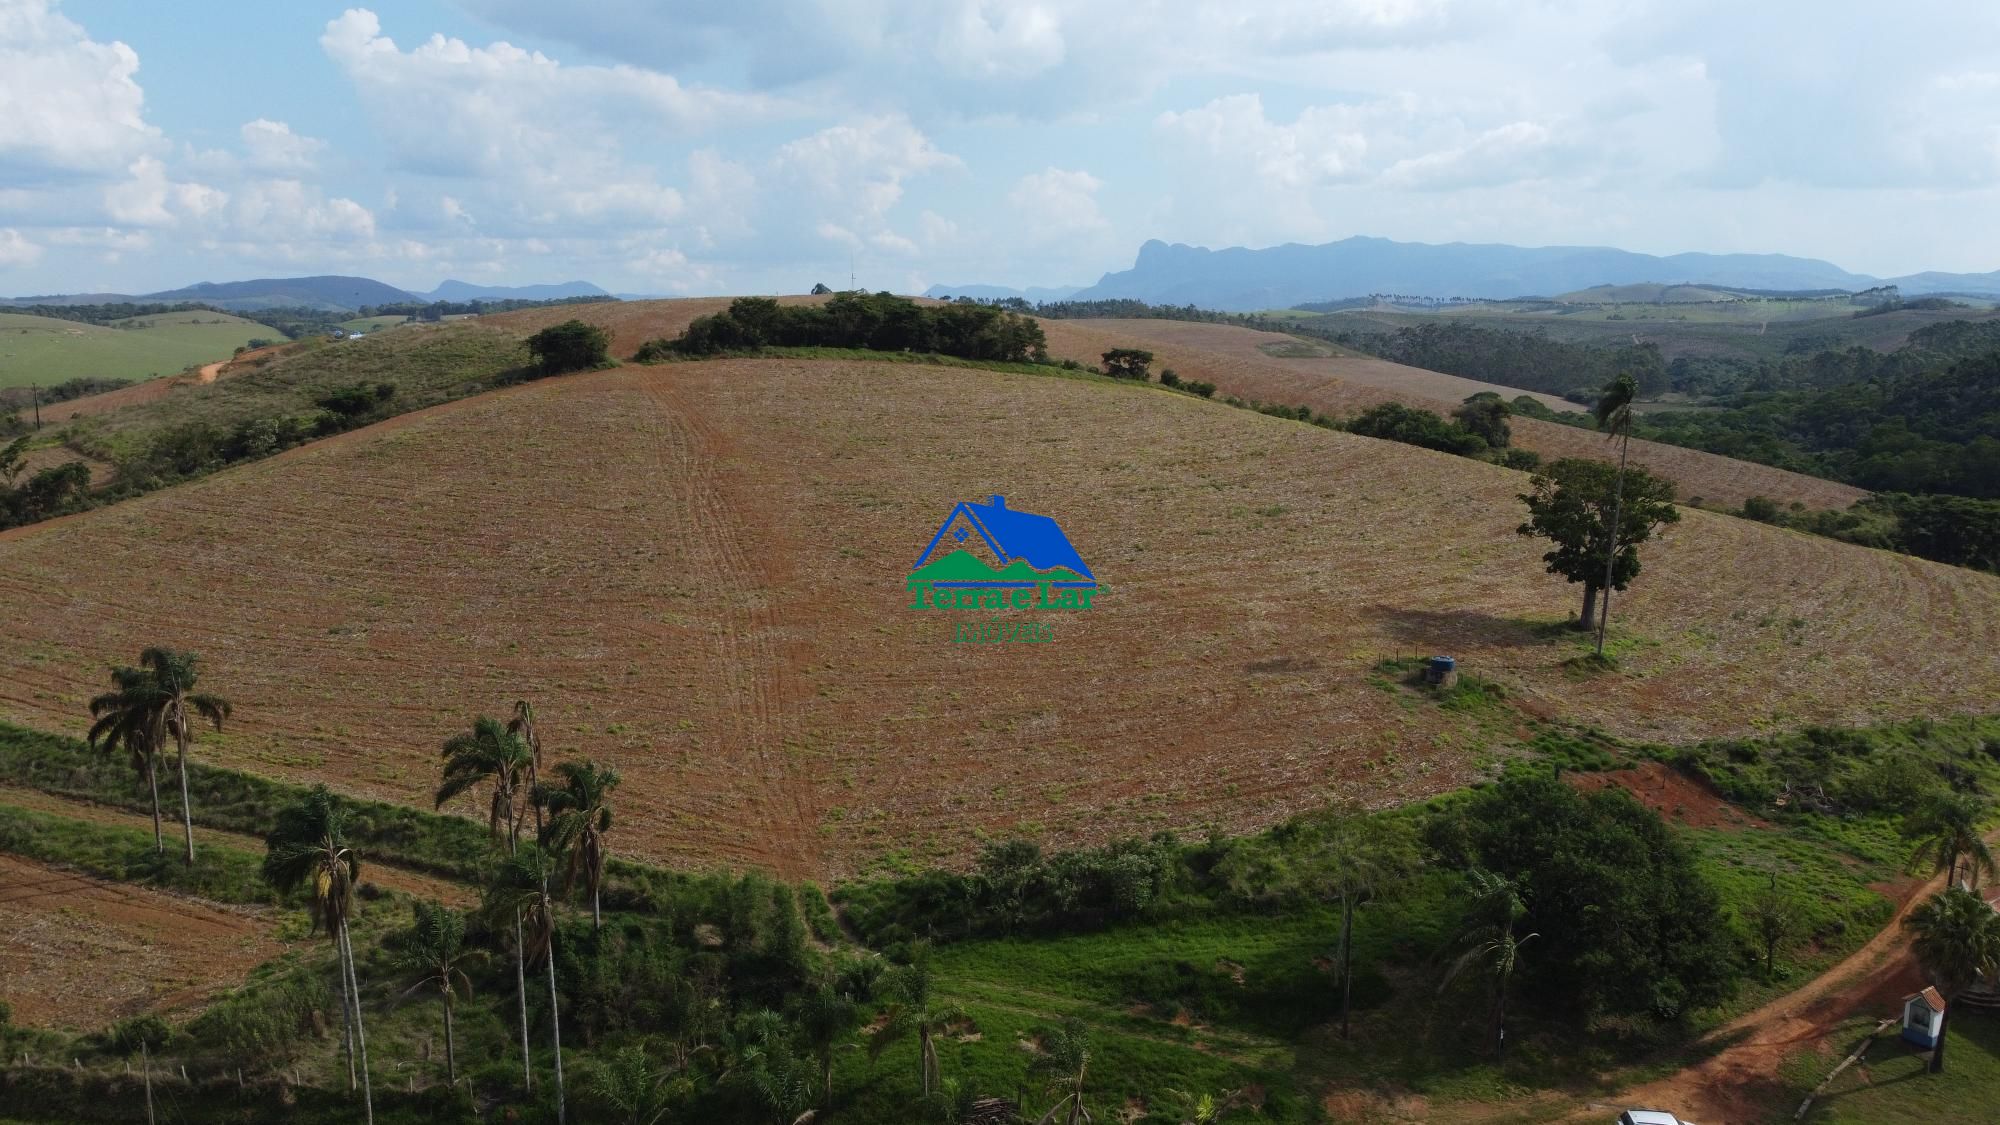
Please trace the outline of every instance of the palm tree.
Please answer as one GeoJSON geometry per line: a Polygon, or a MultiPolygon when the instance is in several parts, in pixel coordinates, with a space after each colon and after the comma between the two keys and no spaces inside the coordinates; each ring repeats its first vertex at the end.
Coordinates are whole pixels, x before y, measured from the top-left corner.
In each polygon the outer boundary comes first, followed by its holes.
{"type": "Polygon", "coordinates": [[[1942,1072],[1950,1019],[1960,997],[1984,976],[1990,979],[2000,974],[2000,915],[1974,892],[1952,886],[1920,904],[1906,918],[1904,924],[1918,934],[1912,946],[1918,962],[1946,1001],[1940,1032],[1929,1067],[1931,1073],[1942,1072]]]}
{"type": "Polygon", "coordinates": [[[344,842],[348,811],[324,785],[317,785],[296,803],[280,810],[273,830],[266,836],[267,853],[261,870],[266,881],[284,893],[305,888],[315,933],[323,926],[335,944],[340,969],[344,1019],[352,1033],[349,1061],[352,1069],[357,1049],[367,1122],[372,1123],[372,1097],[364,1029],[349,926],[360,865],[358,857],[344,842]]]}
{"type": "MultiPolygon", "coordinates": [[[[523,775],[532,763],[532,753],[524,739],[487,716],[478,716],[469,731],[455,736],[443,743],[443,773],[434,799],[437,807],[480,784],[490,782],[489,834],[498,837],[504,820],[510,853],[518,849],[516,795],[523,775]]],[[[525,1088],[532,1089],[533,1077],[526,1002],[524,943],[520,918],[514,919],[518,1011],[525,1088]]]]}
{"type": "Polygon", "coordinates": [[[1091,1056],[1085,1026],[1078,1018],[1068,1017],[1061,1026],[1041,1036],[1040,1050],[1029,1064],[1029,1074],[1042,1076],[1050,1093],[1059,1094],[1058,1100],[1040,1120],[1039,1125],[1051,1125],[1061,1113],[1065,1125],[1078,1125],[1091,1119],[1084,1107],[1085,1080],[1091,1056]]]}
{"type": "Polygon", "coordinates": [[[194,860],[190,796],[187,772],[189,749],[193,740],[195,718],[208,719],[218,732],[231,710],[230,703],[219,697],[195,692],[198,659],[195,654],[152,646],[141,653],[141,666],[151,672],[158,690],[165,696],[162,720],[166,732],[173,735],[177,748],[177,769],[183,801],[183,817],[186,840],[185,860],[190,866],[194,860]]]}
{"type": "Polygon", "coordinates": [[[679,1086],[672,1078],[670,1072],[655,1065],[642,1046],[632,1044],[603,1057],[586,1069],[587,1093],[614,1109],[623,1125],[657,1125],[666,1117],[679,1086]]]}
{"type": "Polygon", "coordinates": [[[111,670],[115,690],[93,698],[88,706],[95,721],[86,736],[90,746],[107,750],[122,748],[129,754],[133,769],[149,784],[157,853],[164,853],[158,785],[158,770],[165,697],[150,671],[126,667],[111,670]]]}
{"type": "Polygon", "coordinates": [[[412,904],[413,922],[398,959],[400,967],[415,977],[403,996],[408,996],[420,990],[436,990],[442,1002],[448,1083],[455,1087],[456,1079],[453,1003],[456,994],[471,995],[471,980],[465,969],[485,959],[485,951],[468,947],[465,943],[465,919],[438,901],[417,901],[412,904]]]}
{"type": "Polygon", "coordinates": [[[497,837],[504,821],[510,850],[514,849],[518,840],[518,803],[522,782],[532,763],[532,752],[526,742],[495,719],[479,715],[469,731],[454,736],[443,744],[443,769],[441,782],[435,793],[435,807],[441,808],[444,803],[482,783],[492,784],[489,806],[489,831],[497,837]]]}
{"type": "Polygon", "coordinates": [[[1599,657],[1603,654],[1622,519],[1622,497],[1630,435],[1635,416],[1632,405],[1637,393],[1636,382],[1630,374],[1621,374],[1603,388],[1595,409],[1597,427],[1606,433],[1607,440],[1620,440],[1619,470],[1614,489],[1614,507],[1607,533],[1607,556],[1603,600],[1599,616],[1596,652],[1599,657]]]}
{"type": "Polygon", "coordinates": [[[920,948],[913,963],[894,971],[888,985],[896,998],[887,1009],[884,1022],[871,1034],[868,1050],[871,1062],[896,1041],[912,1035],[918,1040],[921,1090],[927,1099],[936,1088],[941,1077],[935,1038],[947,1024],[963,1016],[962,1009],[940,1001],[932,994],[933,976],[928,966],[927,951],[920,948]]]}
{"type": "Polygon", "coordinates": [[[1353,947],[1352,934],[1356,907],[1410,874],[1417,865],[1415,847],[1402,823],[1371,820],[1356,809],[1339,814],[1326,824],[1321,841],[1309,859],[1310,867],[1302,879],[1308,889],[1339,906],[1342,919],[1335,961],[1342,979],[1341,1038],[1349,1037],[1353,947]]]}
{"type": "Polygon", "coordinates": [[[488,918],[499,919],[511,916],[515,919],[517,966],[529,961],[541,960],[546,963],[558,1117],[559,1122],[566,1120],[558,993],[555,966],[556,915],[554,901],[548,890],[552,859],[539,845],[516,851],[503,861],[485,895],[488,918]]]}
{"type": "Polygon", "coordinates": [[[507,724],[508,732],[520,738],[529,750],[530,754],[527,764],[527,781],[530,800],[535,812],[538,838],[542,831],[542,802],[539,779],[542,762],[542,746],[535,728],[533,706],[525,700],[517,700],[513,705],[513,713],[507,724]]]}
{"type": "Polygon", "coordinates": [[[1467,969],[1483,965],[1493,981],[1494,998],[1491,1020],[1496,1058],[1504,1052],[1506,1006],[1511,978],[1517,968],[1521,948],[1538,936],[1537,932],[1517,937],[1515,931],[1526,910],[1514,887],[1503,876],[1475,868],[1468,875],[1474,905],[1471,915],[1472,921],[1458,938],[1463,951],[1441,981],[1440,992],[1467,969]]]}
{"type": "Polygon", "coordinates": [[[563,781],[563,787],[546,792],[546,804],[551,818],[545,831],[547,846],[562,859],[562,889],[567,894],[580,880],[591,897],[594,930],[601,930],[601,892],[608,855],[605,837],[612,825],[612,811],[607,797],[620,781],[617,771],[588,761],[560,763],[555,770],[563,781]]]}
{"type": "Polygon", "coordinates": [[[1990,879],[1999,873],[1994,854],[1979,832],[1979,823],[1987,809],[1976,796],[1952,792],[1933,795],[1906,821],[1903,830],[1905,837],[1916,842],[1909,865],[1913,871],[1928,868],[1933,872],[1945,874],[1947,887],[1957,885],[1961,860],[1973,889],[1979,886],[1982,874],[1990,879]]]}
{"type": "Polygon", "coordinates": [[[833,1057],[861,1022],[861,1007],[850,995],[837,989],[830,981],[822,980],[800,997],[795,1017],[801,1036],[820,1065],[821,1108],[831,1106],[833,1057]]]}
{"type": "Polygon", "coordinates": [[[812,1062],[796,1053],[791,1029],[779,1013],[765,1009],[741,1015],[731,1029],[730,1062],[719,1081],[742,1091],[771,1113],[772,1125],[804,1125],[814,1119],[815,1081],[812,1062]]]}

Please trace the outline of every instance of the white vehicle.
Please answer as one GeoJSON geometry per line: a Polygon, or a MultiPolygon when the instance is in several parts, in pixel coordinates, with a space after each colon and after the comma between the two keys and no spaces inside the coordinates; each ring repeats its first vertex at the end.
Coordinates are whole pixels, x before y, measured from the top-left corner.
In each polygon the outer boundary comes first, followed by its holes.
{"type": "Polygon", "coordinates": [[[1654,1110],[1627,1110],[1620,1114],[1616,1125],[1693,1125],[1680,1119],[1670,1112],[1654,1110]]]}

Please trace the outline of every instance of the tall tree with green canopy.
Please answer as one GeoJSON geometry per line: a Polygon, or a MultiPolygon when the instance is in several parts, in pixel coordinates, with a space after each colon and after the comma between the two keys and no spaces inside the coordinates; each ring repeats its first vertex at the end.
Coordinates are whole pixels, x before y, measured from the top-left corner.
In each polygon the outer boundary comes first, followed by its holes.
{"type": "Polygon", "coordinates": [[[605,838],[612,825],[612,812],[608,797],[620,780],[616,771],[588,760],[581,762],[562,762],[555,768],[563,786],[549,790],[545,796],[550,817],[546,832],[549,848],[561,858],[562,886],[566,894],[580,882],[590,895],[594,930],[601,930],[601,891],[609,852],[605,838]]]}
{"type": "Polygon", "coordinates": [[[183,819],[186,845],[185,860],[190,866],[194,861],[191,806],[187,773],[189,754],[196,718],[208,720],[218,732],[231,710],[230,704],[220,697],[196,692],[198,659],[194,654],[152,646],[141,653],[141,667],[152,673],[154,683],[164,699],[161,717],[165,732],[174,738],[177,748],[177,766],[183,803],[183,819]]]}
{"type": "Polygon", "coordinates": [[[372,1124],[372,1093],[363,1020],[349,926],[361,860],[345,841],[349,811],[324,785],[316,785],[298,801],[280,810],[273,829],[266,837],[267,853],[262,866],[263,879],[281,892],[305,891],[314,932],[324,928],[335,944],[340,974],[344,1019],[352,1033],[350,1068],[357,1053],[367,1121],[372,1124]]]}
{"type": "Polygon", "coordinates": [[[1583,605],[1577,628],[1588,630],[1595,626],[1597,595],[1608,577],[1611,589],[1625,590],[1641,570],[1637,549],[1662,525],[1679,522],[1680,514],[1673,504],[1675,488],[1672,482],[1633,467],[1621,472],[1614,466],[1590,459],[1562,459],[1546,467],[1530,479],[1531,491],[1518,497],[1528,506],[1529,519],[1516,530],[1523,536],[1548,538],[1554,547],[1542,556],[1549,572],[1584,585],[1583,605]]]}
{"type": "Polygon", "coordinates": [[[506,728],[508,732],[519,737],[529,750],[526,777],[530,804],[534,811],[536,832],[539,839],[543,829],[542,815],[543,811],[540,787],[540,774],[542,763],[542,744],[536,729],[533,706],[525,700],[517,700],[513,705],[513,711],[506,728]]]}
{"type": "Polygon", "coordinates": [[[132,768],[148,783],[157,854],[165,853],[158,787],[158,775],[166,696],[150,671],[125,667],[110,671],[116,689],[93,698],[88,705],[94,720],[86,739],[93,748],[108,750],[123,749],[129,756],[132,768]]]}
{"type": "Polygon", "coordinates": [[[566,1120],[560,1022],[560,1006],[555,965],[556,905],[548,890],[553,863],[551,857],[537,844],[525,849],[518,849],[502,861],[485,893],[485,910],[488,918],[497,921],[511,916],[515,921],[517,965],[539,960],[546,964],[558,1122],[566,1120]]]}
{"type": "Polygon", "coordinates": [[[466,970],[485,959],[485,951],[466,945],[464,917],[436,900],[412,902],[412,928],[405,934],[397,959],[399,967],[415,978],[402,995],[406,997],[419,991],[436,991],[442,1003],[448,1084],[456,1086],[455,1041],[452,1004],[456,995],[471,995],[471,980],[466,970]]]}
{"type": "Polygon", "coordinates": [[[1604,1014],[1646,1014],[1667,1019],[1726,998],[1736,983],[1737,955],[1723,918],[1720,894],[1703,874],[1693,849],[1656,814],[1616,786],[1589,794],[1546,774],[1508,777],[1475,793],[1431,827],[1432,843],[1448,864],[1485,869],[1508,880],[1526,908],[1518,927],[1538,933],[1535,957],[1520,964],[1519,971],[1536,1005],[1586,1018],[1604,1014]]]}
{"type": "Polygon", "coordinates": [[[1518,934],[1518,924],[1527,911],[1513,885],[1499,875],[1476,868],[1467,874],[1472,903],[1466,926],[1456,941],[1462,951],[1441,981],[1441,990],[1469,969],[1482,966],[1491,979],[1493,998],[1490,1022],[1496,1059],[1504,1053],[1506,1008],[1511,980],[1518,966],[1522,947],[1540,934],[1518,934]]]}
{"type": "Polygon", "coordinates": [[[1335,961],[1342,981],[1341,1034],[1345,1040],[1350,1033],[1354,917],[1359,906],[1409,877],[1417,868],[1419,859],[1414,838],[1405,821],[1368,817],[1360,809],[1345,809],[1323,824],[1303,875],[1303,888],[1340,908],[1341,923],[1335,961]]]}
{"type": "MultiPolygon", "coordinates": [[[[489,835],[500,837],[503,823],[510,853],[518,852],[518,820],[517,795],[524,776],[532,763],[532,751],[521,737],[490,717],[478,716],[469,730],[444,742],[442,780],[435,794],[436,808],[479,785],[488,784],[491,788],[488,805],[489,835]]],[[[522,919],[515,917],[513,924],[518,1013],[525,1088],[532,1089],[533,1075],[526,1000],[525,967],[526,958],[522,919]]]]}
{"type": "Polygon", "coordinates": [[[1636,382],[1630,374],[1621,374],[1603,388],[1594,410],[1597,426],[1611,440],[1620,441],[1620,453],[1612,516],[1608,526],[1605,556],[1604,605],[1599,617],[1597,653],[1602,656],[1608,623],[1616,547],[1609,537],[1620,525],[1630,435],[1634,419],[1633,403],[1638,393],[1636,382]]]}
{"type": "Polygon", "coordinates": [[[1915,844],[1910,861],[1912,870],[1928,869],[1946,876],[1947,886],[1957,886],[1961,863],[1972,887],[1977,889],[1982,877],[1991,878],[1997,873],[1995,856],[1980,832],[1980,822],[1988,811],[1984,802],[1975,795],[1955,792],[1933,794],[1906,818],[1902,833],[1915,844]]]}
{"type": "Polygon", "coordinates": [[[1928,1068],[1931,1073],[1943,1072],[1950,1020],[1961,998],[1983,975],[1990,980],[2000,976],[2000,914],[1969,890],[1953,887],[1940,892],[1913,909],[1903,924],[1917,934],[1912,947],[1919,964],[1946,1001],[1939,1036],[1928,1068]]]}
{"type": "Polygon", "coordinates": [[[883,1021],[870,1036],[868,1046],[870,1061],[875,1060],[890,1046],[904,1038],[914,1037],[917,1041],[921,1092],[927,1099],[939,1085],[941,1074],[936,1038],[948,1023],[963,1016],[963,1011],[955,1005],[941,1001],[934,995],[934,976],[928,964],[928,950],[920,947],[911,963],[893,970],[885,980],[892,999],[885,1012],[883,1021]]]}

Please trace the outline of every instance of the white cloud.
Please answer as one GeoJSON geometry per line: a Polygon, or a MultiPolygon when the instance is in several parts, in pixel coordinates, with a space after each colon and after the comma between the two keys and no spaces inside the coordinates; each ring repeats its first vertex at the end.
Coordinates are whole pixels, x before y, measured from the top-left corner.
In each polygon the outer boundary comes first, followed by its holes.
{"type": "Polygon", "coordinates": [[[48,0],[7,0],[0,4],[0,175],[19,180],[87,173],[117,173],[138,156],[155,151],[161,144],[161,132],[143,120],[143,91],[135,79],[140,64],[136,52],[122,42],[101,43],[90,38],[83,28],[55,11],[48,0]]]}
{"type": "Polygon", "coordinates": [[[1098,233],[1110,226],[1100,210],[1095,195],[1104,183],[1087,171],[1051,168],[1022,177],[1008,195],[1008,201],[1020,214],[1024,225],[1040,239],[1058,239],[1098,233]]]}
{"type": "Polygon", "coordinates": [[[17,230],[10,228],[0,228],[0,268],[11,268],[31,266],[40,260],[43,252],[42,247],[28,240],[17,230]]]}
{"type": "Polygon", "coordinates": [[[326,197],[321,191],[298,180],[278,179],[254,182],[240,190],[228,209],[229,235],[235,238],[258,237],[281,243],[309,243],[373,239],[376,231],[374,216],[368,209],[350,199],[326,197]]]}
{"type": "Polygon", "coordinates": [[[128,169],[129,179],[106,187],[103,192],[105,212],[117,225],[162,226],[184,219],[199,219],[221,209],[228,201],[227,193],[201,183],[173,181],[161,161],[149,156],[134,161],[128,169]]]}
{"type": "Polygon", "coordinates": [[[250,167],[264,171],[291,172],[310,170],[315,164],[318,153],[326,147],[325,141],[295,134],[286,123],[260,118],[243,124],[240,131],[250,167]]]}
{"type": "Polygon", "coordinates": [[[914,253],[915,243],[890,229],[891,212],[902,199],[908,181],[931,172],[964,170],[963,160],[940,150],[906,119],[899,116],[876,116],[832,126],[779,147],[772,164],[773,194],[774,220],[790,213],[795,224],[809,223],[821,238],[851,247],[868,243],[898,253],[914,253]]]}
{"type": "Polygon", "coordinates": [[[379,18],[368,9],[351,9],[327,24],[320,44],[353,83],[402,168],[420,173],[482,181],[489,201],[481,210],[489,224],[504,219],[535,228],[567,223],[583,226],[662,225],[679,216],[684,203],[678,190],[660,183],[651,168],[627,156],[628,138],[656,141],[662,133],[682,134],[771,115],[780,107],[771,99],[683,85],[670,75],[628,66],[572,66],[501,41],[481,48],[438,34],[406,52],[382,32],[379,18]]]}

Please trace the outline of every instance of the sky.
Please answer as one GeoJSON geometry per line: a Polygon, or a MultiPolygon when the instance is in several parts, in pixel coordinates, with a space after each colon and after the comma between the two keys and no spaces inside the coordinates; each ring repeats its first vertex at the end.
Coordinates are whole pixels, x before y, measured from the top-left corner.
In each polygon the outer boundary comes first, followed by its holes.
{"type": "Polygon", "coordinates": [[[372,7],[269,0],[0,0],[0,294],[158,290],[210,279],[355,273],[421,292],[448,277],[492,285],[586,279],[613,291],[664,295],[803,291],[816,282],[918,292],[933,284],[1083,285],[1131,263],[1142,241],[1261,246],[1371,235],[1414,241],[1608,245],[1645,252],[1786,252],[1877,275],[2000,269],[2000,5],[1987,0],[1763,0],[1005,0],[380,0],[372,7]]]}

